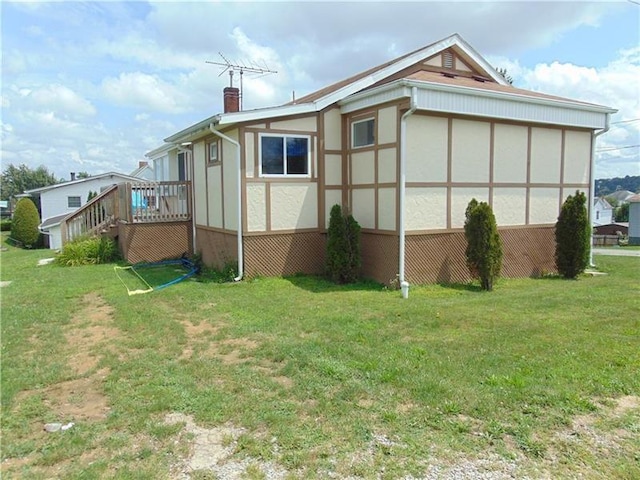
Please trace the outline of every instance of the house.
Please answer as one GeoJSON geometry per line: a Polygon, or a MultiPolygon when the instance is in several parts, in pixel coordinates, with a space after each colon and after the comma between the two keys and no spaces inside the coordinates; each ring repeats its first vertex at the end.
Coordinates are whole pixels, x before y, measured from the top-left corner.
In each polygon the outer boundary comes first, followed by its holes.
{"type": "Polygon", "coordinates": [[[140,179],[152,181],[155,180],[155,173],[152,166],[146,161],[140,161],[138,167],[128,175],[140,179]]]}
{"type": "Polygon", "coordinates": [[[630,191],[621,189],[607,195],[610,200],[615,201],[619,205],[626,202],[630,202],[628,200],[636,194],[630,191]]]}
{"type": "Polygon", "coordinates": [[[629,206],[629,221],[628,225],[629,245],[640,245],[640,193],[628,198],[629,206]]]}
{"type": "Polygon", "coordinates": [[[60,223],[66,216],[76,211],[88,202],[89,193],[99,193],[105,188],[121,182],[132,182],[140,181],[140,178],[114,172],[110,172],[77,180],[72,172],[70,181],[25,191],[25,194],[33,197],[40,196],[41,214],[42,223],[39,227],[41,232],[49,237],[49,248],[54,249],[62,248],[62,235],[60,229],[60,223]]]}
{"type": "Polygon", "coordinates": [[[607,225],[613,223],[613,207],[609,203],[604,197],[599,197],[594,201],[593,208],[593,220],[592,225],[595,227],[602,225],[607,225]]]}
{"type": "Polygon", "coordinates": [[[362,275],[386,283],[398,280],[416,283],[466,281],[464,224],[466,204],[473,198],[491,203],[504,245],[503,276],[527,276],[554,270],[554,226],[564,199],[578,189],[592,195],[594,145],[597,136],[607,130],[614,109],[511,87],[475,49],[456,34],[293,101],[273,108],[239,111],[239,89],[231,87],[224,88],[224,112],[210,117],[167,137],[164,144],[146,155],[165,180],[183,178],[193,181],[194,244],[205,264],[219,266],[237,260],[240,276],[322,273],[329,213],[333,204],[342,204],[362,226],[362,275]]]}

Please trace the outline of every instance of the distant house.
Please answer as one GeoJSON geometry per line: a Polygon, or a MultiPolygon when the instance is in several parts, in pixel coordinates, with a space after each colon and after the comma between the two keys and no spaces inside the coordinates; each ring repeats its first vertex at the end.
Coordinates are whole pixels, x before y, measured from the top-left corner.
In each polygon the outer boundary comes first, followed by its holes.
{"type": "Polygon", "coordinates": [[[577,190],[590,194],[593,175],[593,143],[598,132],[604,132],[615,109],[512,87],[470,44],[456,34],[281,106],[240,112],[238,88],[226,87],[224,93],[224,111],[166,137],[165,143],[147,154],[159,180],[187,179],[192,183],[195,247],[206,264],[220,266],[237,259],[241,275],[279,275],[297,273],[322,273],[330,208],[337,203],[353,214],[362,227],[362,275],[386,283],[397,279],[417,283],[468,280],[463,227],[467,204],[472,198],[492,204],[504,245],[503,275],[526,276],[554,269],[554,227],[563,201],[577,190]]]}
{"type": "Polygon", "coordinates": [[[629,245],[640,245],[640,194],[628,198],[629,206],[629,228],[628,232],[629,238],[629,245]]]}
{"type": "Polygon", "coordinates": [[[62,248],[62,239],[59,227],[61,220],[87,203],[90,192],[98,193],[106,187],[122,182],[131,182],[140,181],[140,178],[114,172],[110,172],[77,180],[73,174],[70,181],[25,191],[25,194],[33,197],[40,196],[41,214],[42,223],[39,228],[41,232],[49,237],[49,248],[54,249],[62,248]]]}
{"type": "Polygon", "coordinates": [[[633,192],[626,190],[618,190],[610,194],[606,195],[606,197],[612,200],[614,200],[619,204],[626,202],[629,202],[629,199],[635,195],[633,192]]]}
{"type": "Polygon", "coordinates": [[[600,197],[595,199],[593,207],[593,226],[597,226],[611,224],[613,221],[613,207],[609,203],[604,197],[600,197]]]}
{"type": "Polygon", "coordinates": [[[140,161],[138,168],[129,174],[131,176],[140,179],[152,181],[155,180],[155,173],[153,167],[146,161],[140,161]]]}

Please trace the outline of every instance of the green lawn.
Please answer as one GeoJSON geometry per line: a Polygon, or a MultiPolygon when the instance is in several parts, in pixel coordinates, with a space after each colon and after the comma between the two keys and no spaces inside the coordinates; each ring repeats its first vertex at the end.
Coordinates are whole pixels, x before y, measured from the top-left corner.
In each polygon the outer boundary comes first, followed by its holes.
{"type": "Polygon", "coordinates": [[[156,292],[129,297],[110,265],[66,268],[54,265],[35,266],[49,251],[25,251],[10,247],[0,254],[2,287],[2,478],[107,478],[156,479],[265,478],[269,470],[275,478],[434,478],[452,471],[495,471],[495,478],[530,477],[640,478],[640,258],[595,256],[599,269],[609,274],[568,281],[555,278],[500,280],[491,294],[466,285],[412,287],[409,299],[370,282],[342,288],[312,277],[260,278],[235,284],[201,283],[189,280],[156,292]],[[46,422],[75,422],[70,430],[51,433],[42,431],[46,422]]]}

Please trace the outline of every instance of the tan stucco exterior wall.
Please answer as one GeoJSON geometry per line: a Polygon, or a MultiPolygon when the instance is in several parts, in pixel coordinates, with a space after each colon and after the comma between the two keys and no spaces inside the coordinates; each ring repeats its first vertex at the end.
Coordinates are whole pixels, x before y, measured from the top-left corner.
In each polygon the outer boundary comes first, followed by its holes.
{"type": "Polygon", "coordinates": [[[490,124],[487,122],[453,119],[452,126],[451,155],[452,160],[451,169],[453,182],[480,182],[485,183],[489,182],[490,154],[490,124]]]}
{"type": "Polygon", "coordinates": [[[495,124],[494,141],[494,166],[493,170],[494,174],[493,182],[516,183],[525,183],[527,178],[528,128],[521,125],[499,124],[495,124]]]}
{"type": "Polygon", "coordinates": [[[205,142],[199,142],[194,144],[193,149],[194,173],[193,186],[194,184],[194,199],[195,223],[201,225],[208,225],[207,210],[208,210],[207,199],[207,185],[205,151],[205,142]]]}

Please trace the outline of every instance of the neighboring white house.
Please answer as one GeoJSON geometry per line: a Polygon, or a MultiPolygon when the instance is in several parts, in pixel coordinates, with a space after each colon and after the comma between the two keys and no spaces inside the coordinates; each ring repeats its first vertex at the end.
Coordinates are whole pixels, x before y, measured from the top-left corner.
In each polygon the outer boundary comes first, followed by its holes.
{"type": "Polygon", "coordinates": [[[593,220],[593,226],[607,225],[613,223],[613,207],[609,203],[604,197],[600,197],[595,199],[593,207],[594,207],[593,220]]]}
{"type": "Polygon", "coordinates": [[[113,172],[109,172],[81,179],[75,179],[74,174],[70,181],[25,191],[24,193],[32,197],[40,197],[42,223],[39,227],[42,233],[49,236],[49,245],[51,249],[58,249],[62,247],[62,239],[60,229],[60,222],[68,215],[87,203],[89,192],[99,193],[106,187],[123,182],[134,182],[144,180],[138,177],[113,172]]]}
{"type": "Polygon", "coordinates": [[[152,181],[156,180],[155,175],[154,168],[146,161],[140,161],[138,167],[134,171],[130,173],[130,176],[137,177],[137,178],[152,181]]]}

